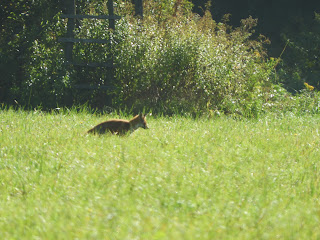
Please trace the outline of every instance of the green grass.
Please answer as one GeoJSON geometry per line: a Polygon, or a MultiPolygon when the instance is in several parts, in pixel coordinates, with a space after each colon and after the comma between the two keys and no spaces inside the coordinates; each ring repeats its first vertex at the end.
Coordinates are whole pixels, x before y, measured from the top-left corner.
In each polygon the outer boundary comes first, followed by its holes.
{"type": "Polygon", "coordinates": [[[5,110],[0,112],[0,234],[3,239],[320,239],[320,178],[319,125],[320,117],[316,115],[275,117],[264,117],[258,120],[235,120],[224,117],[215,119],[159,118],[148,117],[149,130],[139,129],[127,137],[86,135],[85,131],[109,116],[96,116],[85,112],[65,111],[61,113],[50,113],[5,110]]]}

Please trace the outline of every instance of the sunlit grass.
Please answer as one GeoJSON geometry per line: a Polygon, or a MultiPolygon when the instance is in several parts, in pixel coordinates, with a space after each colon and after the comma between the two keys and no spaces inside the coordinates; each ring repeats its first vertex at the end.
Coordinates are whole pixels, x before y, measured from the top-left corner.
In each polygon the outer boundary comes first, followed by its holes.
{"type": "Polygon", "coordinates": [[[84,112],[66,111],[50,114],[35,111],[31,112],[6,110],[0,112],[0,232],[3,239],[172,239],[319,239],[320,233],[319,116],[307,116],[265,117],[258,120],[246,120],[238,121],[224,117],[215,119],[194,119],[180,117],[166,118],[148,117],[149,130],[139,129],[129,136],[121,137],[107,135],[103,136],[87,135],[86,130],[111,116],[97,116],[84,112]]]}

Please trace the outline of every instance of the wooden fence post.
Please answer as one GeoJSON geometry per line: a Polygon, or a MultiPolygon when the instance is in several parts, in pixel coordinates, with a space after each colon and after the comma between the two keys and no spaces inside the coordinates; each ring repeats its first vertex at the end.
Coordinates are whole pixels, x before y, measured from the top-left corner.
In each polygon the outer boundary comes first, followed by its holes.
{"type": "Polygon", "coordinates": [[[112,47],[112,38],[113,30],[115,30],[115,20],[121,19],[121,16],[114,15],[113,0],[108,0],[107,4],[108,10],[108,15],[76,15],[76,9],[75,0],[65,0],[65,14],[61,14],[61,18],[68,18],[67,27],[67,32],[66,37],[58,38],[58,41],[66,43],[65,52],[66,64],[75,66],[84,67],[105,67],[108,75],[108,81],[104,81],[104,85],[94,85],[83,83],[85,84],[74,84],[74,87],[80,89],[90,89],[94,90],[96,89],[103,90],[107,90],[111,88],[107,84],[113,84],[114,80],[115,67],[113,62],[112,47]],[[76,19],[100,19],[109,20],[109,29],[112,31],[109,31],[110,36],[109,39],[82,39],[84,38],[76,39],[74,37],[74,33],[75,23],[76,19]],[[73,43],[90,43],[107,44],[110,49],[110,53],[108,54],[106,62],[99,63],[97,62],[86,63],[76,62],[73,61],[73,43]]]}
{"type": "MultiPolygon", "coordinates": [[[[113,0],[108,0],[107,4],[108,10],[108,15],[110,16],[114,16],[113,0]]],[[[115,28],[115,20],[113,19],[109,19],[109,28],[114,30],[115,28]]]]}
{"type": "Polygon", "coordinates": [[[143,18],[143,0],[134,0],[135,6],[135,15],[137,16],[141,16],[139,17],[143,18]]]}
{"type": "MultiPolygon", "coordinates": [[[[68,18],[67,27],[67,38],[73,38],[74,36],[74,34],[75,18],[68,18]]],[[[74,14],[76,14],[75,1],[76,0],[66,0],[65,5],[66,3],[66,14],[76,15],[74,14]]],[[[66,45],[65,53],[66,61],[68,62],[72,62],[73,58],[72,56],[73,48],[73,42],[67,42],[66,45]]]]}

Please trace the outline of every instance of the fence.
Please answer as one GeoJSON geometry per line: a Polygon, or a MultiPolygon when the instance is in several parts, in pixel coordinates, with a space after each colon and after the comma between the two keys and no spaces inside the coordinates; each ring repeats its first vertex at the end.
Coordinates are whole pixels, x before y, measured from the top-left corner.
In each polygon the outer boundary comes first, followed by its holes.
{"type": "MultiPolygon", "coordinates": [[[[100,15],[96,16],[92,15],[76,15],[76,5],[75,0],[66,0],[66,14],[62,14],[61,17],[68,19],[67,26],[67,32],[66,37],[59,38],[58,41],[66,43],[65,50],[66,64],[83,67],[104,67],[109,68],[110,75],[109,73],[110,78],[108,82],[112,81],[113,77],[114,67],[113,60],[113,56],[111,55],[108,56],[108,62],[100,63],[95,62],[89,63],[74,62],[73,57],[73,47],[74,43],[86,43],[109,44],[110,47],[110,40],[102,39],[78,39],[74,38],[74,34],[75,22],[76,19],[104,19],[109,21],[109,29],[115,29],[115,20],[122,18],[114,14],[113,0],[108,0],[107,4],[108,10],[109,15],[100,15]]],[[[89,84],[78,84],[74,85],[75,88],[94,89],[107,89],[109,86],[94,86],[89,84]]]]}

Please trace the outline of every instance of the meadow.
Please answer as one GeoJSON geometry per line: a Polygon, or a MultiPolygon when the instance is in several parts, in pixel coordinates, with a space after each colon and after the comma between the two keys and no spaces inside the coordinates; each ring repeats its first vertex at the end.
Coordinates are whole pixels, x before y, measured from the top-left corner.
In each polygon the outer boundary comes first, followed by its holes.
{"type": "Polygon", "coordinates": [[[86,131],[101,121],[119,116],[91,114],[87,111],[63,110],[50,113],[7,109],[0,112],[0,234],[3,239],[277,239],[320,239],[320,161],[319,115],[267,115],[257,119],[236,120],[225,116],[218,118],[158,117],[148,116],[149,130],[139,129],[129,136],[122,137],[107,135],[101,136],[87,135],[86,131]]]}

